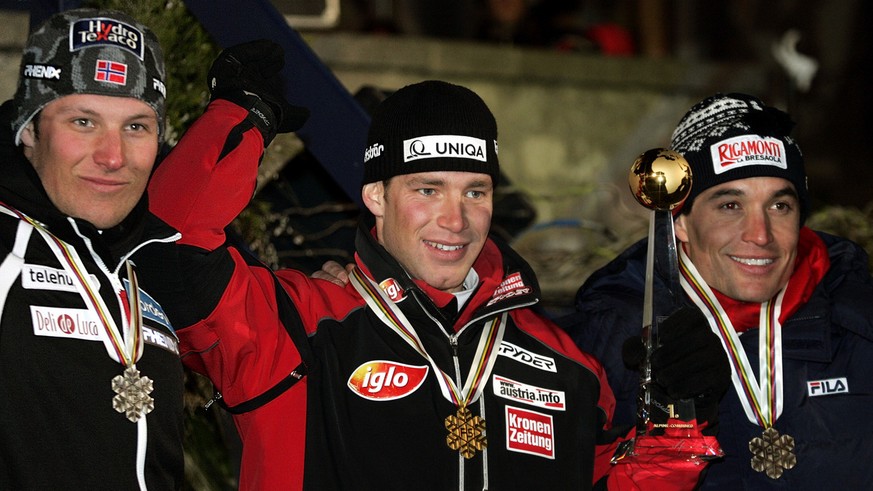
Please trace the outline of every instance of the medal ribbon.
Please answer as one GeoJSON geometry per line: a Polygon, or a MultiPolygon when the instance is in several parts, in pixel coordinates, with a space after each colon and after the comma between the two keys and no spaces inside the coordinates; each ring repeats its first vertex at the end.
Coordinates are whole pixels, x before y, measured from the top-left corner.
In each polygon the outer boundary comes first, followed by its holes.
{"type": "Polygon", "coordinates": [[[378,285],[364,275],[359,268],[355,268],[350,276],[351,283],[366,302],[369,308],[388,326],[429,362],[435,373],[439,375],[437,379],[444,397],[459,407],[465,407],[478,399],[484,388],[483,380],[486,380],[491,371],[496,360],[496,349],[501,343],[505,330],[507,314],[503,313],[500,317],[487,324],[481,335],[471,368],[462,390],[459,390],[451,378],[437,366],[435,361],[425,349],[414,328],[400,309],[387,296],[378,285]]]}
{"type": "Polygon", "coordinates": [[[697,306],[706,316],[712,330],[721,340],[731,365],[733,383],[749,421],[769,429],[782,413],[783,403],[782,344],[779,316],[785,292],[784,287],[774,298],[761,304],[759,323],[759,378],[755,376],[739,338],[726,312],[717,299],[714,293],[704,280],[683,249],[679,247],[680,282],[684,290],[697,306]]]}
{"type": "Polygon", "coordinates": [[[107,335],[103,342],[111,357],[126,367],[132,366],[141,356],[143,350],[142,327],[142,313],[139,307],[139,291],[134,269],[130,261],[126,261],[128,277],[131,293],[127,296],[122,289],[120,296],[127,298],[125,311],[129,316],[122,315],[123,333],[119,330],[102,298],[92,287],[83,262],[76,251],[55,236],[39,223],[28,216],[7,205],[0,203],[4,207],[35,228],[43,237],[63,266],[77,280],[76,287],[89,309],[96,312],[107,335]]]}

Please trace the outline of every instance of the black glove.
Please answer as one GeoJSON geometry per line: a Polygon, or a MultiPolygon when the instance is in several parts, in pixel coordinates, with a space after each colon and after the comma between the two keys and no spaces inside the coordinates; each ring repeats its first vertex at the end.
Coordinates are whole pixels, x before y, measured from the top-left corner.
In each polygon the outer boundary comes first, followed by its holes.
{"type": "MultiPolygon", "coordinates": [[[[676,399],[693,399],[698,423],[708,422],[706,434],[713,434],[718,420],[718,409],[719,401],[731,384],[731,372],[727,357],[719,339],[711,330],[705,317],[696,307],[684,307],[673,314],[659,324],[659,345],[652,353],[651,362],[653,382],[660,386],[669,397],[676,399]]],[[[641,338],[635,337],[627,340],[623,347],[623,357],[625,364],[632,368],[638,367],[646,354],[641,338]]]]}
{"type": "Polygon", "coordinates": [[[224,49],[212,64],[208,73],[208,84],[212,99],[226,99],[249,110],[251,123],[259,129],[264,137],[266,147],[278,133],[292,132],[300,128],[309,116],[307,109],[289,104],[285,98],[283,84],[279,75],[284,65],[284,52],[278,44],[269,40],[263,39],[237,45],[224,49]]]}

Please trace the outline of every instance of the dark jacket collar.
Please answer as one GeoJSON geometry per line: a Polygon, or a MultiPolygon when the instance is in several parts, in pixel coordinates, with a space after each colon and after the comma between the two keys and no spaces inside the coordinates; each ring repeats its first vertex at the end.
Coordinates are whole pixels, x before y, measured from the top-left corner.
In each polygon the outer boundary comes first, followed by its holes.
{"type": "Polygon", "coordinates": [[[372,229],[374,222],[369,213],[363,213],[356,236],[356,248],[358,263],[367,274],[378,283],[392,278],[408,297],[416,298],[416,302],[402,301],[398,303],[405,313],[418,317],[427,314],[439,320],[447,330],[452,328],[456,330],[472,320],[489,316],[496,312],[537,303],[540,297],[540,289],[531,267],[507,245],[494,236],[490,237],[474,266],[480,278],[479,286],[459,313],[453,296],[427,288],[410,278],[408,274],[390,254],[376,240],[372,229]],[[423,312],[413,312],[416,307],[423,312]],[[451,298],[447,301],[445,295],[451,298]]]}

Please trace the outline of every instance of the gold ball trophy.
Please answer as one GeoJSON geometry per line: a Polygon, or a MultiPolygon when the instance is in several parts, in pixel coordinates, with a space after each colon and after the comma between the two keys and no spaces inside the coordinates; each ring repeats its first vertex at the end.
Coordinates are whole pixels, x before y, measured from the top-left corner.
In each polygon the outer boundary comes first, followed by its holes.
{"type": "Polygon", "coordinates": [[[698,462],[723,456],[719,448],[714,449],[706,443],[697,426],[693,401],[672,399],[652,382],[651,354],[658,346],[658,324],[681,306],[682,291],[673,222],[673,211],[683,203],[691,190],[692,178],[690,166],[681,154],[672,150],[658,148],[644,152],[633,163],[628,176],[629,187],[636,200],[650,211],[642,328],[642,339],[646,352],[640,368],[640,386],[635,436],[619,447],[613,459],[616,464],[663,459],[679,459],[698,462]],[[654,278],[656,274],[665,281],[668,291],[659,296],[659,303],[654,300],[654,278]]]}

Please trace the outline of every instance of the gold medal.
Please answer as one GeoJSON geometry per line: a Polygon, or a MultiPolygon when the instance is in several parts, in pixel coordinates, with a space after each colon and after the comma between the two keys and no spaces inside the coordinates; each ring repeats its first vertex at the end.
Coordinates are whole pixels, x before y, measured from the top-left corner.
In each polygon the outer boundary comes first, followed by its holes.
{"type": "Polygon", "coordinates": [[[151,412],[154,408],[154,400],[150,395],[153,390],[153,381],[147,377],[140,375],[140,371],[133,365],[125,369],[122,375],[118,375],[112,379],[112,389],[116,393],[112,401],[114,410],[124,415],[132,422],[136,422],[143,416],[151,412]]]}
{"type": "Polygon", "coordinates": [[[507,316],[505,312],[490,322],[483,328],[470,370],[463,388],[458,389],[451,377],[438,367],[435,361],[425,349],[414,328],[404,314],[376,283],[365,275],[356,267],[350,277],[351,283],[367,303],[368,307],[390,328],[403,339],[431,364],[444,397],[458,407],[456,414],[448,416],[445,420],[445,426],[448,431],[446,442],[449,448],[460,453],[464,458],[469,459],[486,448],[485,420],[479,416],[473,416],[467,406],[480,397],[497,357],[497,349],[500,345],[506,328],[507,316]]]}
{"type": "Polygon", "coordinates": [[[793,468],[796,464],[796,457],[794,453],[794,439],[788,435],[780,435],[776,428],[771,427],[766,429],[760,437],[753,438],[749,443],[749,448],[753,455],[751,462],[752,468],[758,472],[763,472],[772,479],[779,479],[785,470],[793,468]]]}
{"type": "Polygon", "coordinates": [[[458,451],[464,458],[469,459],[475,456],[477,451],[482,451],[487,445],[487,440],[485,434],[485,420],[479,416],[473,416],[466,406],[460,407],[455,415],[449,415],[444,422],[448,433],[446,440],[448,447],[453,450],[458,451]]]}

